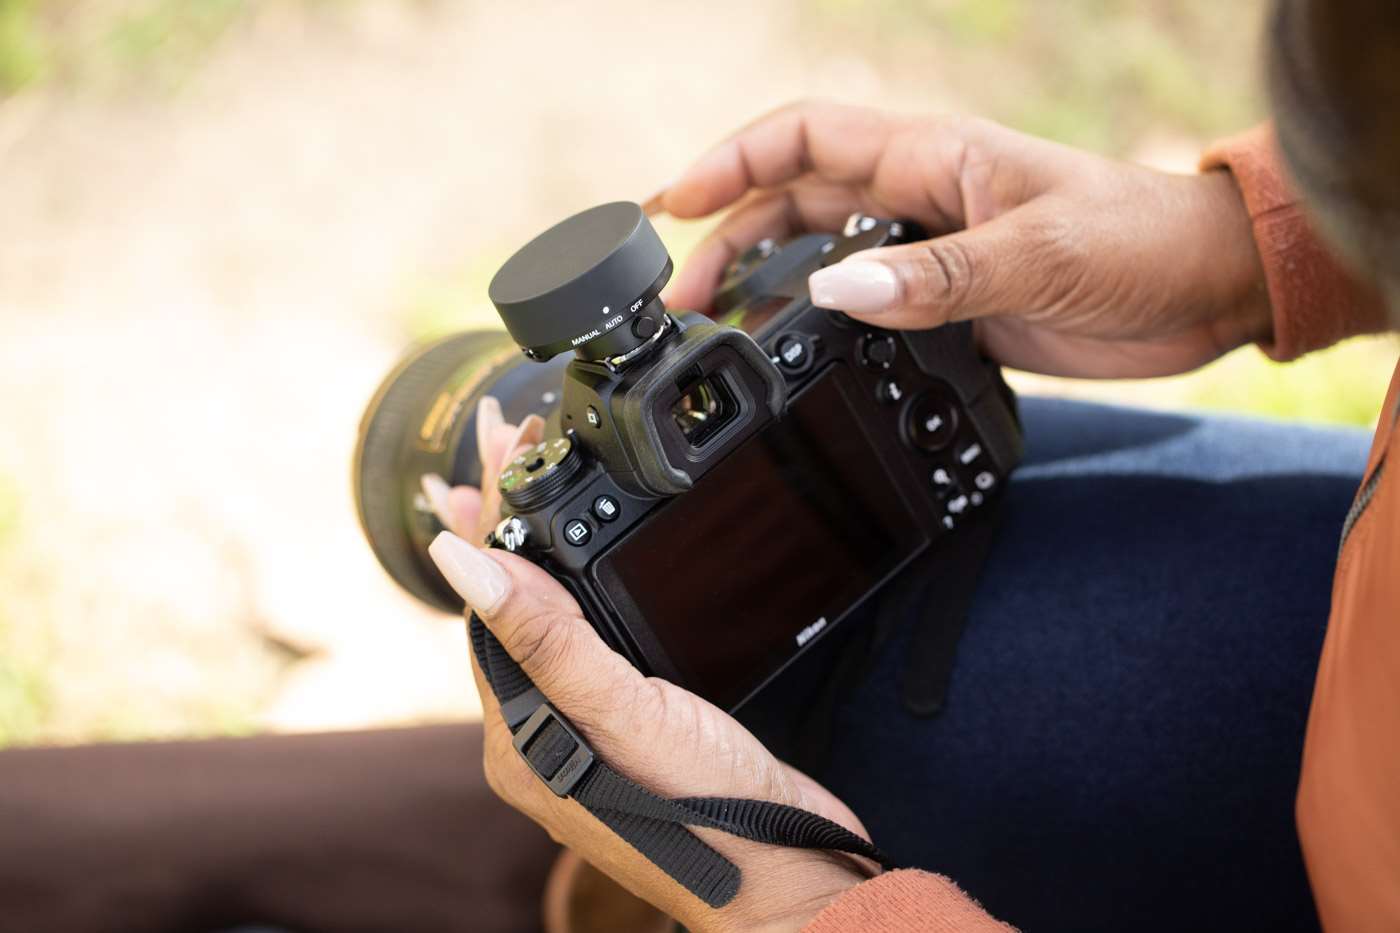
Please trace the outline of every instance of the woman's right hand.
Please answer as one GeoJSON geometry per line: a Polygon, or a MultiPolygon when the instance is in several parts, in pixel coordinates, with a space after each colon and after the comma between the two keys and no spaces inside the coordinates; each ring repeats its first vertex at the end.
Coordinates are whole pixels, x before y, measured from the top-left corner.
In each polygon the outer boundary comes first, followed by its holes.
{"type": "Polygon", "coordinates": [[[680,218],[698,218],[731,208],[716,230],[700,245],[665,294],[670,306],[706,310],[727,263],[762,238],[839,229],[850,212],[916,220],[933,236],[929,241],[860,252],[809,277],[814,302],[881,326],[914,330],[972,319],[983,350],[1009,366],[1050,374],[1102,378],[1168,375],[1193,369],[1242,344],[1271,336],[1270,308],[1249,218],[1233,179],[1225,171],[1179,176],[1095,156],[974,118],[911,117],[818,101],[787,106],[750,124],[705,154],[647,206],[680,218]]]}

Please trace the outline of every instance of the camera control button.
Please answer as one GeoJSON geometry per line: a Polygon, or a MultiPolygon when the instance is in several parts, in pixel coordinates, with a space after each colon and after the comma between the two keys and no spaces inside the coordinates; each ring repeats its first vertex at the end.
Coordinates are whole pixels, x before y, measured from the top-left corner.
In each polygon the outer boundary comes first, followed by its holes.
{"type": "Polygon", "coordinates": [[[873,372],[882,372],[888,370],[894,362],[897,350],[894,335],[870,333],[861,338],[858,351],[860,365],[873,372]]]}
{"type": "Polygon", "coordinates": [[[596,428],[601,425],[601,417],[598,411],[595,407],[591,405],[587,407],[586,414],[587,423],[592,427],[596,428]]]}
{"type": "Polygon", "coordinates": [[[946,467],[940,466],[934,468],[930,474],[930,483],[941,495],[957,488],[957,483],[951,471],[946,467]]]}
{"type": "Polygon", "coordinates": [[[657,320],[651,317],[639,317],[632,323],[631,330],[633,335],[639,339],[646,340],[656,335],[660,325],[657,320]]]}
{"type": "Polygon", "coordinates": [[[576,519],[567,523],[564,528],[564,535],[569,544],[576,546],[583,546],[591,539],[592,530],[588,523],[582,520],[576,519]]]}
{"type": "Polygon", "coordinates": [[[780,367],[791,372],[800,372],[806,369],[811,364],[812,356],[812,345],[803,335],[789,334],[779,338],[774,346],[774,352],[775,360],[780,367]]]}
{"type": "Polygon", "coordinates": [[[975,442],[971,442],[959,447],[957,454],[957,458],[960,463],[965,466],[969,466],[978,460],[983,455],[983,449],[979,443],[975,442]]]}
{"type": "Polygon", "coordinates": [[[931,453],[945,449],[951,441],[957,426],[957,411],[948,400],[937,394],[929,394],[916,399],[906,411],[905,422],[906,439],[914,448],[931,453]]]}
{"type": "Polygon", "coordinates": [[[607,495],[600,495],[594,501],[591,508],[592,513],[600,522],[609,523],[617,519],[620,513],[620,507],[616,499],[607,495]]]}
{"type": "Polygon", "coordinates": [[[885,378],[880,381],[876,388],[876,397],[879,402],[886,404],[895,404],[905,399],[905,391],[898,381],[892,378],[885,378]]]}

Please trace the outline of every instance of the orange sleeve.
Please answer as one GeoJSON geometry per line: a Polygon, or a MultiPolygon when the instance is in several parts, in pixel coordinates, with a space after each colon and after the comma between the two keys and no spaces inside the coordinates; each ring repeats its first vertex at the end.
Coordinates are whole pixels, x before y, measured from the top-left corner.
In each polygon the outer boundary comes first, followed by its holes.
{"type": "Polygon", "coordinates": [[[1201,170],[1224,169],[1230,171],[1239,186],[1253,225],[1255,240],[1262,260],[1273,314],[1274,332],[1272,341],[1261,347],[1270,357],[1283,362],[1359,334],[1379,332],[1387,328],[1385,307],[1377,291],[1355,278],[1323,245],[1285,174],[1271,124],[1265,124],[1212,145],[1201,159],[1201,170]]]}
{"type": "Polygon", "coordinates": [[[899,870],[886,873],[852,888],[828,906],[804,928],[803,933],[1014,933],[1014,928],[995,920],[948,879],[942,876],[915,870],[899,870]]]}

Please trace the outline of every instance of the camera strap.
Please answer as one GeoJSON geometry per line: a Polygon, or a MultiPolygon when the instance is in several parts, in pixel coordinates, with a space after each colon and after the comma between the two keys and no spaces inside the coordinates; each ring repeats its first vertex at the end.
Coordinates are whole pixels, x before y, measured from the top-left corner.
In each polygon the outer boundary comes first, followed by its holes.
{"type": "Polygon", "coordinates": [[[724,907],[739,893],[741,870],[689,830],[689,826],[717,829],[745,839],[776,846],[837,851],[862,856],[889,870],[897,866],[879,849],[841,825],[809,811],[768,801],[718,797],[665,798],[650,792],[598,759],[592,748],[565,717],[557,711],[474,613],[468,627],[475,657],[497,699],[516,748],[533,772],[559,796],[573,798],[656,866],[712,908],[724,907]]]}
{"type": "Polygon", "coordinates": [[[828,768],[843,707],[875,673],[882,653],[899,637],[908,639],[899,644],[900,663],[895,675],[900,705],[906,713],[921,718],[936,718],[944,709],[961,638],[966,625],[984,565],[991,552],[1002,514],[1002,497],[995,497],[958,527],[958,533],[939,541],[889,582],[868,614],[837,648],[830,666],[824,669],[817,687],[806,697],[800,719],[784,726],[782,757],[808,773],[819,776],[828,768]]]}
{"type": "Polygon", "coordinates": [[[896,583],[885,606],[887,616],[896,619],[913,617],[919,619],[906,648],[900,686],[901,703],[908,712],[919,717],[935,717],[942,711],[949,688],[958,645],[965,628],[983,566],[991,551],[1000,519],[1002,501],[1000,497],[993,499],[940,548],[933,549],[896,583]]]}

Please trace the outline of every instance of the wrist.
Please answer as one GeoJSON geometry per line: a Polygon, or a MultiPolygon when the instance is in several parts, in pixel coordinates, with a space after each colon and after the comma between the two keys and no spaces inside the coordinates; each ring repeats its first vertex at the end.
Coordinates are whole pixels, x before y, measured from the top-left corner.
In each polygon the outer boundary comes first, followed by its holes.
{"type": "Polygon", "coordinates": [[[761,933],[799,933],[829,905],[866,880],[868,876],[857,871],[847,857],[822,855],[816,864],[809,863],[802,871],[785,880],[778,878],[765,879],[764,889],[792,892],[780,910],[770,912],[771,907],[762,915],[741,923],[740,929],[761,933]]]}
{"type": "Polygon", "coordinates": [[[1254,236],[1253,224],[1237,180],[1228,170],[1211,170],[1196,177],[1207,217],[1203,229],[1211,231],[1207,261],[1216,267],[1218,312],[1212,322],[1219,343],[1225,351],[1249,343],[1268,343],[1273,337],[1273,316],[1263,264],[1254,236]]]}

